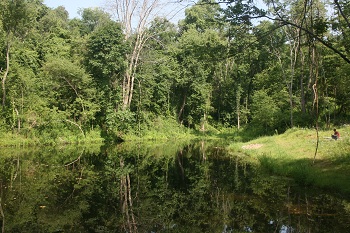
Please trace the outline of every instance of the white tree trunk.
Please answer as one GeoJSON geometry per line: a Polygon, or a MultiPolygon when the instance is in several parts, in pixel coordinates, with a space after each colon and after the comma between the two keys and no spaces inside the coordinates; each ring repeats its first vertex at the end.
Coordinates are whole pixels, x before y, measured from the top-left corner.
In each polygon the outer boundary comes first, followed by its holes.
{"type": "Polygon", "coordinates": [[[122,107],[124,110],[130,107],[133,95],[134,83],[137,68],[139,64],[140,55],[144,45],[148,38],[147,32],[147,28],[148,24],[152,21],[157,14],[156,10],[160,7],[160,0],[114,0],[110,2],[110,10],[116,15],[117,19],[122,25],[124,32],[126,41],[133,39],[131,52],[127,56],[127,61],[128,63],[127,68],[124,74],[124,79],[122,83],[122,94],[123,100],[122,107]]]}

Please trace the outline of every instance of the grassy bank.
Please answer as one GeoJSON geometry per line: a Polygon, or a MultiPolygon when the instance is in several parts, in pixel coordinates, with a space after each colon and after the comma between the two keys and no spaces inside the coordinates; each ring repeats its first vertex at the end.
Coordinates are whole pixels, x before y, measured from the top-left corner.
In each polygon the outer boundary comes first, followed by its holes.
{"type": "Polygon", "coordinates": [[[181,140],[189,140],[197,138],[204,135],[206,137],[207,135],[180,125],[178,123],[175,119],[158,117],[152,121],[131,127],[131,126],[123,131],[117,128],[114,130],[102,131],[98,128],[83,133],[76,128],[67,128],[46,130],[40,133],[34,130],[30,133],[0,132],[0,147],[18,147],[42,145],[82,144],[99,143],[109,142],[116,143],[123,141],[158,141],[181,140]]]}
{"type": "Polygon", "coordinates": [[[51,134],[31,135],[28,136],[16,133],[8,132],[4,132],[0,133],[0,147],[23,147],[32,146],[53,145],[78,144],[99,144],[103,143],[104,139],[100,136],[100,132],[97,130],[87,132],[84,136],[81,132],[75,133],[77,132],[63,131],[63,130],[56,134],[58,135],[52,136],[51,134]]]}
{"type": "Polygon", "coordinates": [[[316,186],[342,193],[346,195],[350,195],[350,184],[349,180],[350,174],[350,127],[346,126],[339,128],[341,139],[336,141],[329,138],[333,130],[320,130],[317,137],[316,130],[308,129],[300,129],[296,128],[288,130],[284,134],[258,138],[245,143],[231,143],[230,149],[241,152],[250,157],[256,162],[260,164],[262,169],[272,174],[290,177],[300,184],[307,186],[316,186]]]}

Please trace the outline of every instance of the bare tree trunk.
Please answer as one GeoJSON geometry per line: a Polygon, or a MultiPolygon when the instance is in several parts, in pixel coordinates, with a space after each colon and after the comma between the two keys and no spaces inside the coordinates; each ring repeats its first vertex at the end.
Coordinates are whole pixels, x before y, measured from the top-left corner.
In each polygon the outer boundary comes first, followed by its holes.
{"type": "MultiPolygon", "coordinates": [[[[315,118],[316,139],[316,144],[313,162],[314,164],[318,152],[319,142],[319,127],[318,123],[319,117],[319,107],[318,86],[319,66],[319,57],[317,52],[316,43],[317,42],[312,41],[310,45],[311,53],[310,60],[311,58],[310,69],[310,80],[312,85],[313,95],[313,110],[315,118]]],[[[310,20],[313,20],[312,16],[310,20]]]]}
{"type": "Polygon", "coordinates": [[[300,83],[300,97],[301,111],[304,115],[306,112],[306,100],[305,96],[304,81],[304,71],[305,59],[304,55],[301,50],[301,66],[300,83]]]}
{"type": "MultiPolygon", "coordinates": [[[[245,112],[248,112],[248,97],[246,97],[245,100],[245,112]]],[[[245,117],[245,124],[248,124],[248,117],[245,117]]]]}
{"type": "Polygon", "coordinates": [[[3,109],[5,107],[6,99],[6,82],[10,67],[10,42],[7,42],[6,53],[6,67],[3,75],[2,82],[2,89],[3,93],[2,100],[2,105],[3,109]]]}
{"type": "Polygon", "coordinates": [[[240,104],[241,94],[241,87],[239,84],[237,88],[236,99],[236,107],[237,123],[237,128],[239,131],[240,127],[240,118],[241,108],[240,110],[241,106],[240,104]]]}
{"type": "MultiPolygon", "coordinates": [[[[297,59],[299,51],[299,43],[300,39],[299,37],[295,37],[293,32],[288,33],[287,29],[285,32],[289,40],[289,50],[290,58],[289,56],[290,64],[289,66],[291,73],[288,79],[282,59],[282,55],[278,49],[274,49],[274,53],[277,58],[280,65],[281,71],[283,75],[283,80],[288,90],[289,97],[290,113],[290,127],[294,127],[293,116],[293,86],[295,73],[295,69],[297,61],[297,59]]],[[[298,32],[295,34],[299,34],[298,32]]]]}
{"type": "Polygon", "coordinates": [[[1,179],[0,182],[0,215],[2,219],[2,233],[6,232],[5,231],[5,216],[2,203],[3,191],[3,185],[1,179]]]}
{"type": "Polygon", "coordinates": [[[134,84],[134,80],[136,76],[137,68],[139,64],[140,55],[145,43],[149,37],[146,30],[148,25],[153,19],[157,14],[156,10],[160,8],[160,0],[143,0],[139,1],[135,0],[114,0],[112,6],[112,10],[114,10],[119,21],[122,25],[124,30],[125,36],[125,40],[128,40],[134,35],[133,47],[130,54],[127,57],[128,63],[126,71],[125,71],[122,89],[123,104],[122,107],[124,111],[129,108],[132,101],[133,96],[134,84]]]}
{"type": "Polygon", "coordinates": [[[315,79],[313,86],[312,85],[314,95],[313,106],[315,114],[315,119],[316,137],[317,138],[315,152],[313,162],[314,164],[317,155],[319,143],[319,127],[318,123],[319,117],[319,105],[318,107],[319,102],[318,91],[317,87],[318,75],[319,75],[318,68],[318,60],[317,58],[315,44],[312,49],[313,50],[312,63],[314,67],[314,81],[315,79]]]}
{"type": "MultiPolygon", "coordinates": [[[[138,232],[137,225],[137,224],[133,210],[133,202],[131,190],[131,183],[130,176],[131,175],[127,174],[126,175],[122,175],[120,179],[120,193],[122,205],[122,210],[125,215],[126,219],[124,229],[131,233],[135,233],[138,232]]],[[[120,162],[120,166],[122,170],[124,167],[124,161],[121,157],[120,162]]]]}
{"type": "Polygon", "coordinates": [[[318,115],[318,90],[317,92],[318,76],[319,72],[318,71],[318,58],[316,49],[316,45],[312,44],[311,50],[311,54],[310,73],[310,85],[312,85],[313,95],[313,108],[316,115],[317,117],[318,115]]]}
{"type": "Polygon", "coordinates": [[[297,62],[298,54],[299,56],[300,48],[301,35],[300,33],[301,31],[298,27],[297,29],[297,33],[298,37],[296,39],[295,37],[294,43],[291,43],[290,46],[290,65],[291,71],[290,82],[288,86],[289,95],[290,109],[290,119],[291,127],[295,126],[294,125],[293,114],[293,85],[295,74],[295,70],[297,62]]]}
{"type": "Polygon", "coordinates": [[[16,107],[14,107],[15,113],[16,111],[17,123],[17,131],[19,134],[21,127],[21,120],[19,114],[19,112],[16,107]]]}
{"type": "Polygon", "coordinates": [[[205,112],[203,115],[203,119],[201,123],[201,126],[200,131],[205,132],[205,124],[207,120],[207,117],[205,112]]]}
{"type": "Polygon", "coordinates": [[[178,114],[178,122],[181,123],[181,117],[184,111],[184,108],[186,104],[186,100],[187,96],[185,93],[183,100],[183,102],[178,114]]]}

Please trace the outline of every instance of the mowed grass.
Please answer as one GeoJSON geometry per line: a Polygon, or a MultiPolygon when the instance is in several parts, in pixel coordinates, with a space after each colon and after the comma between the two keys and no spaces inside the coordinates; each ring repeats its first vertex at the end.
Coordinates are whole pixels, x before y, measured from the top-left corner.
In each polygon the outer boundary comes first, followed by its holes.
{"type": "Polygon", "coordinates": [[[338,129],[341,135],[341,139],[336,141],[331,139],[332,129],[326,130],[319,130],[318,135],[315,129],[308,129],[294,128],[287,131],[283,134],[259,138],[245,143],[231,143],[230,148],[235,151],[238,151],[248,156],[261,166],[262,169],[272,174],[290,177],[300,184],[308,186],[316,186],[342,193],[346,195],[350,195],[350,126],[343,126],[338,129]]]}

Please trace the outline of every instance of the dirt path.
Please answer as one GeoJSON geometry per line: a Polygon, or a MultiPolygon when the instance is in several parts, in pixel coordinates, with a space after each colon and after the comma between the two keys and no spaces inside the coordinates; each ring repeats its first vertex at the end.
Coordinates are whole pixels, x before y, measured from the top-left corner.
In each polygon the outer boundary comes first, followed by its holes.
{"type": "Polygon", "coordinates": [[[262,147],[264,145],[262,144],[250,144],[242,146],[242,149],[258,149],[262,147]]]}

